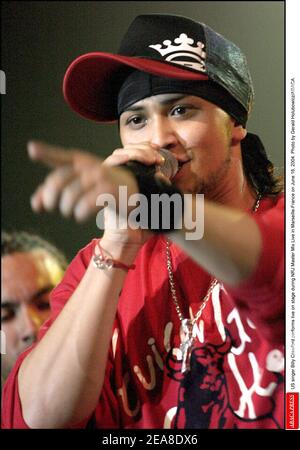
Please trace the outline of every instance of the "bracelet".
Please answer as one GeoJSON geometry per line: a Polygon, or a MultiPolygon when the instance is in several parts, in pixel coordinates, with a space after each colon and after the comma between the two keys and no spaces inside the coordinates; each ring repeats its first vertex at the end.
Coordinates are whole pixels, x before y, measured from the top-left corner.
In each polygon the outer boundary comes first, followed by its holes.
{"type": "Polygon", "coordinates": [[[123,263],[119,261],[115,260],[111,257],[111,258],[104,255],[103,250],[100,244],[100,239],[98,239],[96,244],[100,252],[100,255],[96,255],[95,252],[93,256],[93,261],[94,267],[95,267],[101,270],[108,270],[112,268],[118,268],[122,269],[126,271],[133,269],[135,269],[135,264],[130,265],[130,266],[123,263]]]}

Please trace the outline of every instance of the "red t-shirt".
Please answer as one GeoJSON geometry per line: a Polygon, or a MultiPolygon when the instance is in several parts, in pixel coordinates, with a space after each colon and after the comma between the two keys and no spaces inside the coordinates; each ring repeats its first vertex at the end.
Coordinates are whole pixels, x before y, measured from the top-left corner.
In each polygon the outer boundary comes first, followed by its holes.
{"type": "MultiPolygon", "coordinates": [[[[284,376],[284,215],[283,196],[264,198],[257,213],[253,216],[261,229],[263,243],[261,256],[254,272],[249,279],[233,289],[220,284],[216,285],[196,327],[197,334],[191,357],[191,370],[181,374],[181,360],[179,332],[180,322],[171,296],[166,261],[166,243],[164,235],[154,236],[142,247],[135,260],[136,268],[128,272],[121,294],[113,330],[104,386],[95,411],[86,421],[70,428],[96,427],[103,428],[284,428],[284,376]]],[[[184,316],[188,317],[190,312],[196,314],[209,286],[211,277],[172,242],[170,248],[177,294],[184,316]]],[[[64,279],[53,291],[51,297],[52,316],[40,330],[39,340],[45,334],[79,283],[89,263],[95,244],[95,239],[77,254],[67,270],[64,279]]],[[[23,418],[18,392],[17,376],[20,363],[33,346],[20,356],[4,387],[2,420],[4,428],[28,428],[23,418]]]]}

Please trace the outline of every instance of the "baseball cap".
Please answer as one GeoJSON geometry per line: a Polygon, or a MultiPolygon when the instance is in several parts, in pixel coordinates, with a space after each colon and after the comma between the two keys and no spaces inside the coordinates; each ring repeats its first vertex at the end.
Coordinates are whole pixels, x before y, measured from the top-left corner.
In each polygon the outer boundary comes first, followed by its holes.
{"type": "Polygon", "coordinates": [[[160,77],[182,80],[200,81],[207,80],[223,89],[240,106],[243,113],[245,122],[251,110],[254,96],[253,86],[246,59],[241,50],[234,44],[208,26],[183,16],[164,14],[149,14],[137,16],[129,27],[122,41],[117,54],[101,52],[88,53],[80,56],[71,63],[66,72],[63,83],[63,92],[66,101],[75,112],[86,118],[99,122],[115,122],[118,117],[118,93],[126,78],[135,70],[145,72],[160,77]]]}

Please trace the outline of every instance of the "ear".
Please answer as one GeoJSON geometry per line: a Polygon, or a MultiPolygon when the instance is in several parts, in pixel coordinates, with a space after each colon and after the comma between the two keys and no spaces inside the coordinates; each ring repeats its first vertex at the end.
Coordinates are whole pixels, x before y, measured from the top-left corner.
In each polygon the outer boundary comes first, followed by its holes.
{"type": "Polygon", "coordinates": [[[238,144],[245,138],[247,134],[247,130],[241,125],[236,122],[233,123],[232,134],[232,138],[231,145],[233,146],[238,144]]]}

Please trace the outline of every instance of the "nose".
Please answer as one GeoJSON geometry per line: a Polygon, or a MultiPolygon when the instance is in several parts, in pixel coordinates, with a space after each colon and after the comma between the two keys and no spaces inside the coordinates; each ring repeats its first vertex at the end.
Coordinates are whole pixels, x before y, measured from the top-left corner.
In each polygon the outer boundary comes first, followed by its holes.
{"type": "Polygon", "coordinates": [[[164,149],[170,150],[174,149],[178,144],[178,139],[176,133],[171,124],[168,118],[161,115],[154,117],[152,122],[151,137],[151,143],[157,145],[161,148],[166,148],[164,149]]]}
{"type": "Polygon", "coordinates": [[[20,328],[21,332],[20,336],[23,343],[23,344],[30,345],[36,340],[38,330],[39,326],[39,322],[35,316],[35,314],[33,310],[29,306],[25,306],[23,305],[20,319],[21,321],[20,328]]]}

